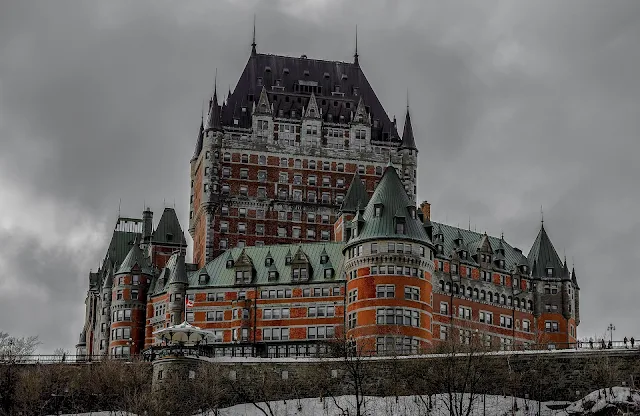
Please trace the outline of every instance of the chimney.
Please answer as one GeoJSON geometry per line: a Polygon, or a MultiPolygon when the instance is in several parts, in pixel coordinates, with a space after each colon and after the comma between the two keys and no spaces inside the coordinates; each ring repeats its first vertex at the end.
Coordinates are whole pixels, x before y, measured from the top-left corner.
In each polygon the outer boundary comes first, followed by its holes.
{"type": "Polygon", "coordinates": [[[153,213],[148,206],[143,213],[142,239],[145,244],[150,241],[153,231],[153,213]]]}
{"type": "Polygon", "coordinates": [[[425,201],[421,203],[420,208],[423,214],[424,220],[429,220],[430,222],[430,203],[429,203],[426,201],[425,201]]]}

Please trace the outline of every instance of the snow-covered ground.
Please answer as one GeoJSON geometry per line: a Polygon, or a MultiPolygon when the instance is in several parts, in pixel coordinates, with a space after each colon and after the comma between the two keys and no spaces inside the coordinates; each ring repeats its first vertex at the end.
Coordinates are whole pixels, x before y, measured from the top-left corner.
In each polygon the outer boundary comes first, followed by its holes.
{"type": "MultiPolygon", "coordinates": [[[[257,406],[263,408],[267,415],[271,414],[279,416],[338,416],[355,414],[355,396],[339,396],[335,401],[330,398],[309,398],[270,402],[271,413],[265,403],[251,404],[242,404],[220,410],[218,416],[261,416],[266,415],[257,406]],[[349,412],[344,414],[341,408],[349,412]]],[[[540,404],[540,416],[565,415],[594,415],[609,407],[617,406],[621,410],[637,413],[640,409],[640,392],[626,387],[614,387],[606,390],[595,391],[576,402],[570,404],[565,402],[544,402],[540,404]],[[630,407],[636,405],[636,411],[630,407]]],[[[365,397],[363,414],[374,416],[444,416],[449,414],[448,396],[444,394],[432,396],[432,409],[428,412],[429,396],[365,397]]],[[[470,415],[477,416],[489,415],[494,416],[532,416],[538,414],[538,401],[501,396],[479,395],[474,398],[470,415]]],[[[85,413],[66,416],[136,416],[125,412],[97,412],[95,413],[85,413]]],[[[467,410],[468,398],[465,394],[463,411],[467,410]]],[[[211,412],[199,414],[201,416],[213,416],[211,412]]]]}

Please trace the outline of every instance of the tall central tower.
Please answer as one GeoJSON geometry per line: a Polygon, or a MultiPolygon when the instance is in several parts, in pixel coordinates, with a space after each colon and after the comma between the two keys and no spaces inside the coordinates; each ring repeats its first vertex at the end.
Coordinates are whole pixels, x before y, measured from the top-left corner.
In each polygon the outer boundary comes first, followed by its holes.
{"type": "Polygon", "coordinates": [[[354,175],[358,174],[369,196],[380,180],[387,164],[397,167],[408,198],[415,203],[417,152],[408,112],[402,138],[398,133],[395,121],[390,119],[361,69],[357,51],[352,62],[341,62],[310,59],[305,55],[298,57],[279,56],[257,53],[254,40],[250,57],[234,90],[221,103],[216,88],[209,102],[208,114],[201,122],[194,154],[191,160],[191,197],[189,229],[194,241],[194,262],[202,266],[229,248],[235,247],[333,240],[333,224],[354,175]]]}

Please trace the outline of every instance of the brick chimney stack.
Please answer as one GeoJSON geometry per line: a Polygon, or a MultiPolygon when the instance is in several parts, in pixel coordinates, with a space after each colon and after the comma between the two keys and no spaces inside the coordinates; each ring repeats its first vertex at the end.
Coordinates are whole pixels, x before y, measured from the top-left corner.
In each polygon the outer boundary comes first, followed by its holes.
{"type": "Polygon", "coordinates": [[[420,206],[420,208],[423,214],[425,220],[429,220],[430,222],[430,203],[426,202],[428,201],[423,201],[420,206]]]}

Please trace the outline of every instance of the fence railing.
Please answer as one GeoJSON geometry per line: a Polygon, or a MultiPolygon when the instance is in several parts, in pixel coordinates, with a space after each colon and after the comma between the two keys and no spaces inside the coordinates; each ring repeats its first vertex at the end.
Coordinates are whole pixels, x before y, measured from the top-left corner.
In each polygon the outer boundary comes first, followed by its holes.
{"type": "MultiPolygon", "coordinates": [[[[54,364],[58,363],[71,364],[83,364],[103,361],[107,359],[127,362],[144,361],[150,361],[171,356],[175,356],[199,358],[204,357],[210,358],[217,357],[248,357],[257,356],[263,358],[282,358],[327,357],[328,350],[318,354],[300,353],[289,354],[289,350],[271,352],[267,351],[258,352],[247,343],[244,348],[239,349],[226,346],[227,352],[220,353],[225,346],[221,345],[214,348],[202,348],[202,346],[171,346],[153,347],[142,354],[118,356],[94,355],[90,356],[84,355],[48,355],[44,354],[24,355],[0,355],[0,365],[13,364],[54,364]]],[[[587,351],[610,350],[640,350],[640,344],[616,340],[603,342],[599,341],[583,341],[568,343],[521,344],[503,346],[502,348],[490,348],[482,349],[482,352],[489,352],[510,351],[514,352],[527,351],[534,351],[565,352],[569,350],[587,351]]],[[[459,351],[464,353],[464,347],[459,351]]],[[[403,355],[416,355],[414,354],[399,354],[403,355]]]]}

